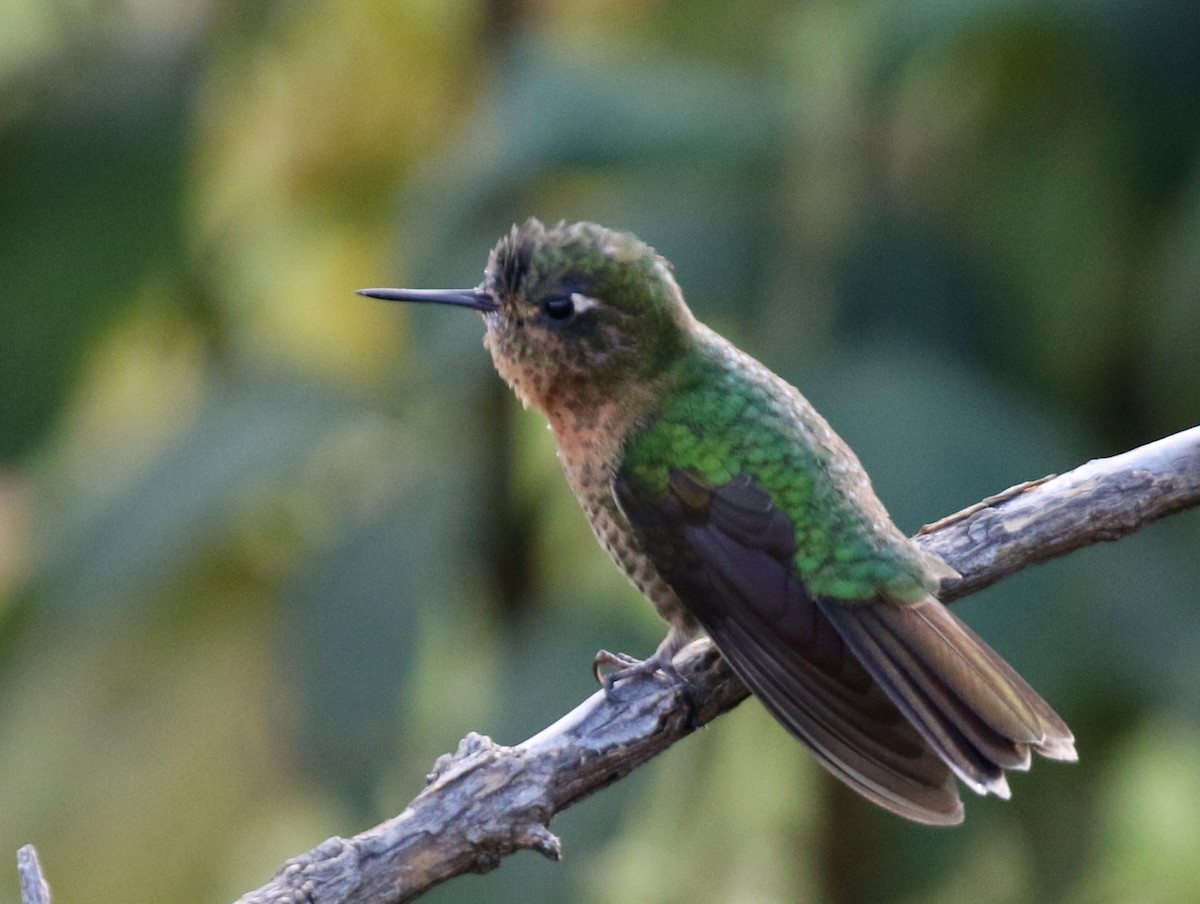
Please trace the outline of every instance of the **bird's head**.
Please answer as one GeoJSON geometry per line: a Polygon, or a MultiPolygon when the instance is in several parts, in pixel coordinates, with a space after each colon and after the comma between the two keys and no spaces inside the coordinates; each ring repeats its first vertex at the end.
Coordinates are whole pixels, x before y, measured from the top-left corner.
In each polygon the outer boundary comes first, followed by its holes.
{"type": "Polygon", "coordinates": [[[674,279],[668,262],[636,237],[586,222],[547,227],[533,218],[501,238],[491,252],[482,285],[468,290],[367,289],[359,293],[390,300],[441,303],[480,310],[487,326],[486,343],[497,369],[524,403],[550,412],[558,405],[576,406],[619,401],[623,394],[640,393],[685,353],[695,322],[674,279]]]}

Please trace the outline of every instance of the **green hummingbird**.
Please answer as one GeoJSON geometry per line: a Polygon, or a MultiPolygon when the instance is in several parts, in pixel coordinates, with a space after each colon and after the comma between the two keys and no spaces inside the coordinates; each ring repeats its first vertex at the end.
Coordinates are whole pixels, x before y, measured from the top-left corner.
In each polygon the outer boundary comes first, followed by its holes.
{"type": "Polygon", "coordinates": [[[672,659],[689,641],[706,631],[732,669],[784,727],[810,748],[828,770],[860,794],[907,819],[930,824],[957,824],[964,816],[954,776],[977,793],[1010,797],[1004,770],[1029,768],[1031,749],[1050,759],[1075,761],[1074,738],[1062,719],[1013,669],[935,598],[941,579],[957,575],[945,562],[915,546],[892,522],[856,456],[798,390],[694,318],[666,260],[634,236],[586,222],[546,227],[533,218],[498,241],[490,255],[481,286],[464,290],[364,289],[360,294],[389,300],[457,305],[481,312],[493,364],[524,405],[543,411],[556,438],[560,463],[598,541],[670,626],[665,639],[646,660],[600,651],[593,667],[618,666],[602,678],[606,690],[634,675],[673,670],[672,659]]]}

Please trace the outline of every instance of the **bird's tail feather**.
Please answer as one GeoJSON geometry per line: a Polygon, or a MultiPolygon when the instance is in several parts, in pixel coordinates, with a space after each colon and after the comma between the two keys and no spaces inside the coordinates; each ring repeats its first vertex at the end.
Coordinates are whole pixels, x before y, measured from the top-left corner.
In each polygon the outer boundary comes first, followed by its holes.
{"type": "Polygon", "coordinates": [[[1076,760],[1073,736],[1063,721],[1015,670],[933,597],[912,605],[823,603],[820,607],[863,666],[945,762],[975,792],[1010,796],[1004,769],[1028,769],[1031,749],[1051,759],[1076,760]]]}

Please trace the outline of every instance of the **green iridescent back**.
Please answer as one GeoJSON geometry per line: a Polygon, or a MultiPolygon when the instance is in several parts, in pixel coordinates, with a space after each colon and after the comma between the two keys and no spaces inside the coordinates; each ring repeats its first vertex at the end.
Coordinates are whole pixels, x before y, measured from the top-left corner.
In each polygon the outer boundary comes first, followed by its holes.
{"type": "Polygon", "coordinates": [[[700,354],[684,356],[671,380],[673,387],[663,393],[661,410],[626,440],[621,475],[642,493],[666,494],[671,470],[688,471],[708,486],[717,487],[745,474],[770,495],[776,507],[790,515],[795,531],[797,573],[814,596],[847,600],[864,600],[884,595],[898,601],[916,601],[935,589],[938,581],[929,562],[891,523],[856,458],[796,389],[704,326],[696,335],[700,354]]]}

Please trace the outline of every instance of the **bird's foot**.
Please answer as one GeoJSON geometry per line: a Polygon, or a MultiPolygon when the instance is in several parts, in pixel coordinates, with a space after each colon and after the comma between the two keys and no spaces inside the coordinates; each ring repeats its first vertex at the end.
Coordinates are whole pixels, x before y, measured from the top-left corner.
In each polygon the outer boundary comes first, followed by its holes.
{"type": "Polygon", "coordinates": [[[644,660],[640,660],[628,654],[611,652],[607,650],[599,650],[593,660],[593,674],[597,682],[601,684],[607,695],[611,695],[616,682],[661,671],[678,674],[670,663],[663,664],[657,656],[653,655],[644,660]],[[614,667],[615,671],[605,673],[601,670],[607,667],[614,667]]]}
{"type": "Polygon", "coordinates": [[[606,697],[611,701],[617,701],[615,686],[618,681],[661,673],[680,689],[681,695],[688,708],[688,722],[693,728],[697,727],[695,720],[696,707],[690,688],[686,680],[673,664],[673,652],[661,649],[643,661],[627,654],[601,650],[595,656],[593,662],[593,674],[604,690],[606,697]],[[615,667],[615,671],[605,673],[601,671],[606,667],[615,667]]]}

